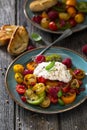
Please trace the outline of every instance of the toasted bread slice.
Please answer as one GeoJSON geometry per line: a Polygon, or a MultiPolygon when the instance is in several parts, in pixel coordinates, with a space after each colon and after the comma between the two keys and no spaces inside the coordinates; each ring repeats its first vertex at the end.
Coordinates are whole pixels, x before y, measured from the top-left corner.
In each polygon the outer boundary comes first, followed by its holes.
{"type": "Polygon", "coordinates": [[[16,27],[16,25],[3,25],[0,29],[0,46],[3,46],[8,44],[13,32],[15,31],[16,27]]]}
{"type": "Polygon", "coordinates": [[[12,35],[12,36],[9,43],[7,48],[8,52],[12,55],[18,55],[27,49],[28,44],[29,40],[29,36],[27,30],[22,26],[18,26],[12,35]]]}
{"type": "Polygon", "coordinates": [[[30,10],[34,12],[37,12],[45,10],[55,5],[56,3],[57,5],[58,0],[36,0],[32,2],[31,2],[29,6],[30,10]]]}

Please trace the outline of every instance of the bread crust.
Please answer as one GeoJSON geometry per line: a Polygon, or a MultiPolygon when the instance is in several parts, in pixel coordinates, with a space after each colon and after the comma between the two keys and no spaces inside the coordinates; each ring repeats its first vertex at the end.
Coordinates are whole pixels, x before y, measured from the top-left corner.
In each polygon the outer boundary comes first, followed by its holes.
{"type": "Polygon", "coordinates": [[[29,40],[29,36],[27,30],[22,26],[17,26],[13,34],[12,35],[12,36],[8,45],[7,50],[11,55],[18,55],[27,49],[28,44],[29,40]]]}
{"type": "Polygon", "coordinates": [[[12,34],[16,28],[16,25],[3,25],[0,29],[0,46],[3,46],[8,44],[10,39],[12,35],[12,34]]]}
{"type": "Polygon", "coordinates": [[[34,12],[39,12],[47,9],[55,5],[56,3],[57,5],[58,0],[36,0],[32,2],[31,2],[29,6],[30,10],[34,12]]]}

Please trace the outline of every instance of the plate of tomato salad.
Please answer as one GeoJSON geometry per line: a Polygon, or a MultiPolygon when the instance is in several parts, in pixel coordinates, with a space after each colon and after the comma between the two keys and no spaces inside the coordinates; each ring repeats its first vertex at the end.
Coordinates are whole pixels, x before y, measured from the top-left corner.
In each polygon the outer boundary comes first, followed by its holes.
{"type": "Polygon", "coordinates": [[[29,22],[31,22],[32,25],[38,28],[43,31],[50,32],[48,33],[62,34],[67,28],[71,28],[73,32],[77,32],[82,30],[86,28],[87,28],[87,0],[81,1],[83,0],[68,0],[67,4],[63,3],[60,2],[62,1],[58,1],[57,6],[52,7],[52,8],[45,11],[39,12],[40,13],[36,12],[32,12],[29,7],[29,6],[32,1],[33,0],[26,0],[25,4],[24,5],[24,13],[29,22]],[[75,3],[79,2],[78,3],[78,4],[75,3]]]}
{"type": "MultiPolygon", "coordinates": [[[[60,101],[59,100],[59,104],[57,99],[57,101],[52,98],[51,99],[50,105],[47,107],[42,107],[40,104],[44,97],[44,93],[40,96],[40,100],[38,104],[38,101],[32,103],[31,101],[27,102],[25,101],[26,99],[24,97],[25,87],[23,90],[24,84],[22,84],[22,89],[20,86],[21,82],[21,80],[19,84],[15,79],[15,73],[13,69],[14,66],[18,64],[23,65],[25,67],[27,64],[29,68],[29,64],[27,63],[31,63],[31,59],[30,61],[32,55],[36,55],[42,51],[43,49],[44,48],[39,48],[31,51],[28,51],[22,54],[15,59],[9,66],[6,73],[5,78],[5,82],[6,88],[9,94],[15,102],[21,106],[22,107],[28,110],[40,113],[51,114],[56,113],[60,113],[66,111],[67,111],[76,107],[86,100],[87,96],[87,76],[85,75],[84,79],[78,80],[81,87],[79,87],[81,88],[76,90],[78,91],[74,94],[73,93],[73,88],[72,90],[70,98],[67,99],[67,96],[64,97],[66,97],[66,101],[62,98],[63,101],[62,103],[60,99],[61,99],[61,91],[58,91],[57,89],[57,96],[60,101]],[[67,101],[69,102],[69,100],[72,100],[72,102],[63,104],[63,102],[68,102],[67,101]],[[74,99],[75,97],[75,101],[74,99]]],[[[54,47],[53,47],[43,54],[46,55],[57,54],[61,56],[63,61],[65,58],[70,58],[72,62],[72,68],[77,68],[77,72],[75,73],[78,73],[78,69],[80,69],[84,71],[84,73],[87,72],[87,63],[86,59],[84,59],[77,53],[71,50],[64,48],[58,47],[60,48],[54,47]]],[[[68,88],[66,84],[66,87],[63,87],[63,91],[65,94],[67,90],[68,92],[68,88]]],[[[40,77],[38,80],[38,82],[44,82],[44,78],[40,77]]],[[[34,87],[35,94],[36,92],[37,87],[34,87]]],[[[53,87],[54,90],[51,91],[54,91],[56,90],[56,87],[53,87]]],[[[60,81],[60,87],[61,85],[62,81],[61,83],[60,81]]],[[[77,83],[77,88],[78,88],[78,84],[77,83]]],[[[50,68],[48,65],[48,69],[50,68]]],[[[77,82],[73,82],[73,84],[75,83],[77,82]]],[[[40,91],[45,90],[43,89],[40,91]]],[[[32,73],[31,71],[30,73],[32,73]]],[[[75,79],[77,79],[76,77],[75,79]]],[[[54,84],[53,86],[55,86],[54,84]]],[[[45,87],[41,87],[43,88],[45,87]]],[[[52,65],[51,66],[52,68],[52,65]]],[[[33,87],[33,84],[32,85],[33,87]]]]}

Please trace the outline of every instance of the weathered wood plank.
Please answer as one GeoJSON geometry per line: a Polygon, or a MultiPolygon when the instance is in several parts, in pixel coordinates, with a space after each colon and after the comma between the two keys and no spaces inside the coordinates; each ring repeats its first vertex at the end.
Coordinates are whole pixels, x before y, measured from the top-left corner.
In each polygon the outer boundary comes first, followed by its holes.
{"type": "MultiPolygon", "coordinates": [[[[14,118],[15,120],[14,115],[14,103],[9,96],[6,90],[4,82],[4,75],[3,77],[2,72],[0,69],[0,130],[14,130],[14,118]]],[[[13,0],[0,0],[0,26],[2,26],[4,24],[15,24],[15,1],[13,0]]],[[[6,47],[0,47],[0,68],[2,68],[5,73],[4,67],[6,66],[7,68],[8,66],[12,60],[10,55],[7,52],[6,47]]]]}

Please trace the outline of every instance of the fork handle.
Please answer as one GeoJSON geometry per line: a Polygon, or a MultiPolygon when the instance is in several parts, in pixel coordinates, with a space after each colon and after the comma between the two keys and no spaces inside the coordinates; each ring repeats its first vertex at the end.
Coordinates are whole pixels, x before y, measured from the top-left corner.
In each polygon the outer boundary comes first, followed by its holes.
{"type": "Polygon", "coordinates": [[[46,43],[49,43],[49,45],[38,54],[39,55],[43,54],[46,50],[48,50],[51,46],[60,41],[72,34],[72,30],[70,29],[68,29],[64,31],[62,35],[53,42],[52,41],[51,45],[50,42],[46,41],[46,43]]]}

